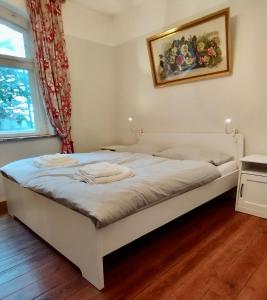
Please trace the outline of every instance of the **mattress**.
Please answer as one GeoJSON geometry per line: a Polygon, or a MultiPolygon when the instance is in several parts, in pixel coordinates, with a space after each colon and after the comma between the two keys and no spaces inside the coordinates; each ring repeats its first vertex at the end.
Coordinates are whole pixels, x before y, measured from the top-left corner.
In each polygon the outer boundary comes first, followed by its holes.
{"type": "Polygon", "coordinates": [[[59,203],[83,214],[91,218],[98,228],[108,225],[136,212],[206,184],[222,176],[218,168],[209,163],[200,161],[180,160],[172,160],[153,156],[145,154],[124,152],[98,151],[93,153],[73,154],[73,157],[79,161],[79,165],[59,168],[37,168],[34,162],[35,158],[26,159],[11,163],[1,168],[2,173],[14,180],[24,187],[28,188],[38,193],[42,194],[59,203]],[[89,184],[75,180],[74,175],[80,166],[90,163],[100,162],[101,161],[106,161],[123,165],[132,169],[135,176],[119,181],[106,184],[89,184]]]}

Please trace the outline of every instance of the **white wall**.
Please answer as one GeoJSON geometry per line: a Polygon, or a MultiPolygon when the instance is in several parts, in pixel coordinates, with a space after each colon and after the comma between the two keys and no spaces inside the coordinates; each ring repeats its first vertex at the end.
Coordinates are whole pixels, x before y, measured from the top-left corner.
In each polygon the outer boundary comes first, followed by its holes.
{"type": "Polygon", "coordinates": [[[63,5],[63,14],[64,30],[66,35],[70,36],[74,36],[81,39],[105,45],[113,46],[113,25],[112,27],[113,18],[110,16],[102,14],[98,12],[87,9],[85,6],[78,4],[72,0],[67,0],[63,5]]]}
{"type": "Polygon", "coordinates": [[[114,23],[115,40],[117,45],[114,50],[114,58],[116,69],[116,95],[118,111],[117,124],[121,142],[126,140],[129,135],[126,124],[128,116],[133,116],[137,126],[143,127],[145,131],[209,132],[222,132],[224,128],[224,120],[227,116],[232,117],[234,125],[246,136],[246,153],[267,153],[267,91],[266,87],[267,73],[267,20],[266,16],[267,6],[267,0],[234,0],[230,1],[214,0],[200,0],[196,1],[180,0],[145,0],[142,5],[130,10],[115,18],[114,23]],[[166,28],[170,28],[174,25],[229,5],[231,9],[233,52],[233,72],[231,76],[155,89],[153,85],[145,38],[166,28]]]}
{"type": "MultiPolygon", "coordinates": [[[[112,18],[108,16],[92,11],[71,1],[67,1],[63,6],[63,20],[70,66],[70,71],[72,86],[72,105],[73,109],[72,118],[72,129],[74,142],[76,151],[87,151],[95,149],[104,144],[109,144],[114,142],[114,134],[113,125],[115,116],[113,98],[113,57],[112,37],[112,18]]],[[[51,138],[47,139],[42,139],[0,143],[0,166],[17,159],[48,153],[58,152],[60,148],[59,142],[57,138],[51,138]]],[[[17,10],[17,12],[26,16],[25,0],[0,0],[0,4],[3,3],[17,10]]],[[[0,201],[4,199],[4,194],[0,176],[0,201]]]]}
{"type": "Polygon", "coordinates": [[[72,117],[72,133],[75,144],[75,150],[78,152],[85,152],[89,150],[96,149],[105,144],[110,144],[114,143],[114,136],[115,108],[113,94],[114,83],[113,80],[113,47],[103,45],[69,36],[66,36],[69,57],[70,59],[70,70],[72,86],[72,102],[73,106],[72,117]]]}
{"type": "Polygon", "coordinates": [[[153,31],[157,32],[161,30],[165,27],[174,26],[185,20],[193,17],[195,18],[204,14],[215,7],[218,8],[220,4],[221,6],[230,1],[222,0],[150,0],[139,0],[139,5],[134,5],[129,9],[114,17],[114,36],[113,40],[116,45],[124,43],[144,35],[150,35],[153,31]]]}
{"type": "Polygon", "coordinates": [[[73,109],[72,118],[72,129],[73,139],[75,143],[75,150],[79,152],[83,152],[99,148],[101,145],[114,143],[115,138],[114,125],[115,116],[114,93],[113,54],[112,17],[107,15],[92,11],[72,1],[67,1],[63,6],[63,18],[65,34],[70,65],[70,71],[72,87],[72,105],[73,109]]]}

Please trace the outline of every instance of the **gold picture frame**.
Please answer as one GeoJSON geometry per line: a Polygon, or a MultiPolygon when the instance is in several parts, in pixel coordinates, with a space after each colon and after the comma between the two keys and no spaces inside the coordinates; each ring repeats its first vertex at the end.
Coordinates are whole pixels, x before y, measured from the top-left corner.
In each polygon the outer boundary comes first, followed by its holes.
{"type": "Polygon", "coordinates": [[[230,12],[229,8],[224,9],[180,26],[152,36],[147,38],[147,45],[149,56],[153,80],[155,87],[161,87],[175,84],[224,76],[231,74],[230,12]]]}

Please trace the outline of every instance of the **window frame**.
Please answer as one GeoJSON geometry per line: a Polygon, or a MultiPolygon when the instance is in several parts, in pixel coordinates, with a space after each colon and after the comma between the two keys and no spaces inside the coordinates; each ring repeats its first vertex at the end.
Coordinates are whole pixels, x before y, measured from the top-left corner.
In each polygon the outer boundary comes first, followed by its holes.
{"type": "Polygon", "coordinates": [[[0,23],[5,25],[23,34],[25,53],[26,58],[1,54],[0,55],[0,66],[28,70],[30,85],[31,95],[31,99],[33,107],[35,129],[26,130],[20,131],[0,131],[0,141],[7,139],[11,139],[32,137],[51,136],[55,135],[55,132],[50,123],[46,112],[42,95],[40,90],[40,86],[37,75],[37,71],[36,64],[34,58],[32,37],[30,31],[29,23],[27,20],[3,7],[0,5],[1,10],[0,15],[0,23]]]}

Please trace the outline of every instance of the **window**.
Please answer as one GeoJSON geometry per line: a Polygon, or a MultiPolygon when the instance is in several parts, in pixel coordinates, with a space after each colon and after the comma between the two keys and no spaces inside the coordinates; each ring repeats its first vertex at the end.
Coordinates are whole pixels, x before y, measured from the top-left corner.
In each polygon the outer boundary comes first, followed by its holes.
{"type": "Polygon", "coordinates": [[[48,124],[48,120],[46,116],[42,99],[40,95],[33,56],[33,52],[31,39],[26,23],[18,24],[19,17],[12,21],[13,14],[8,14],[5,19],[1,13],[0,20],[0,138],[11,137],[40,135],[47,134],[49,129],[48,124]]]}

